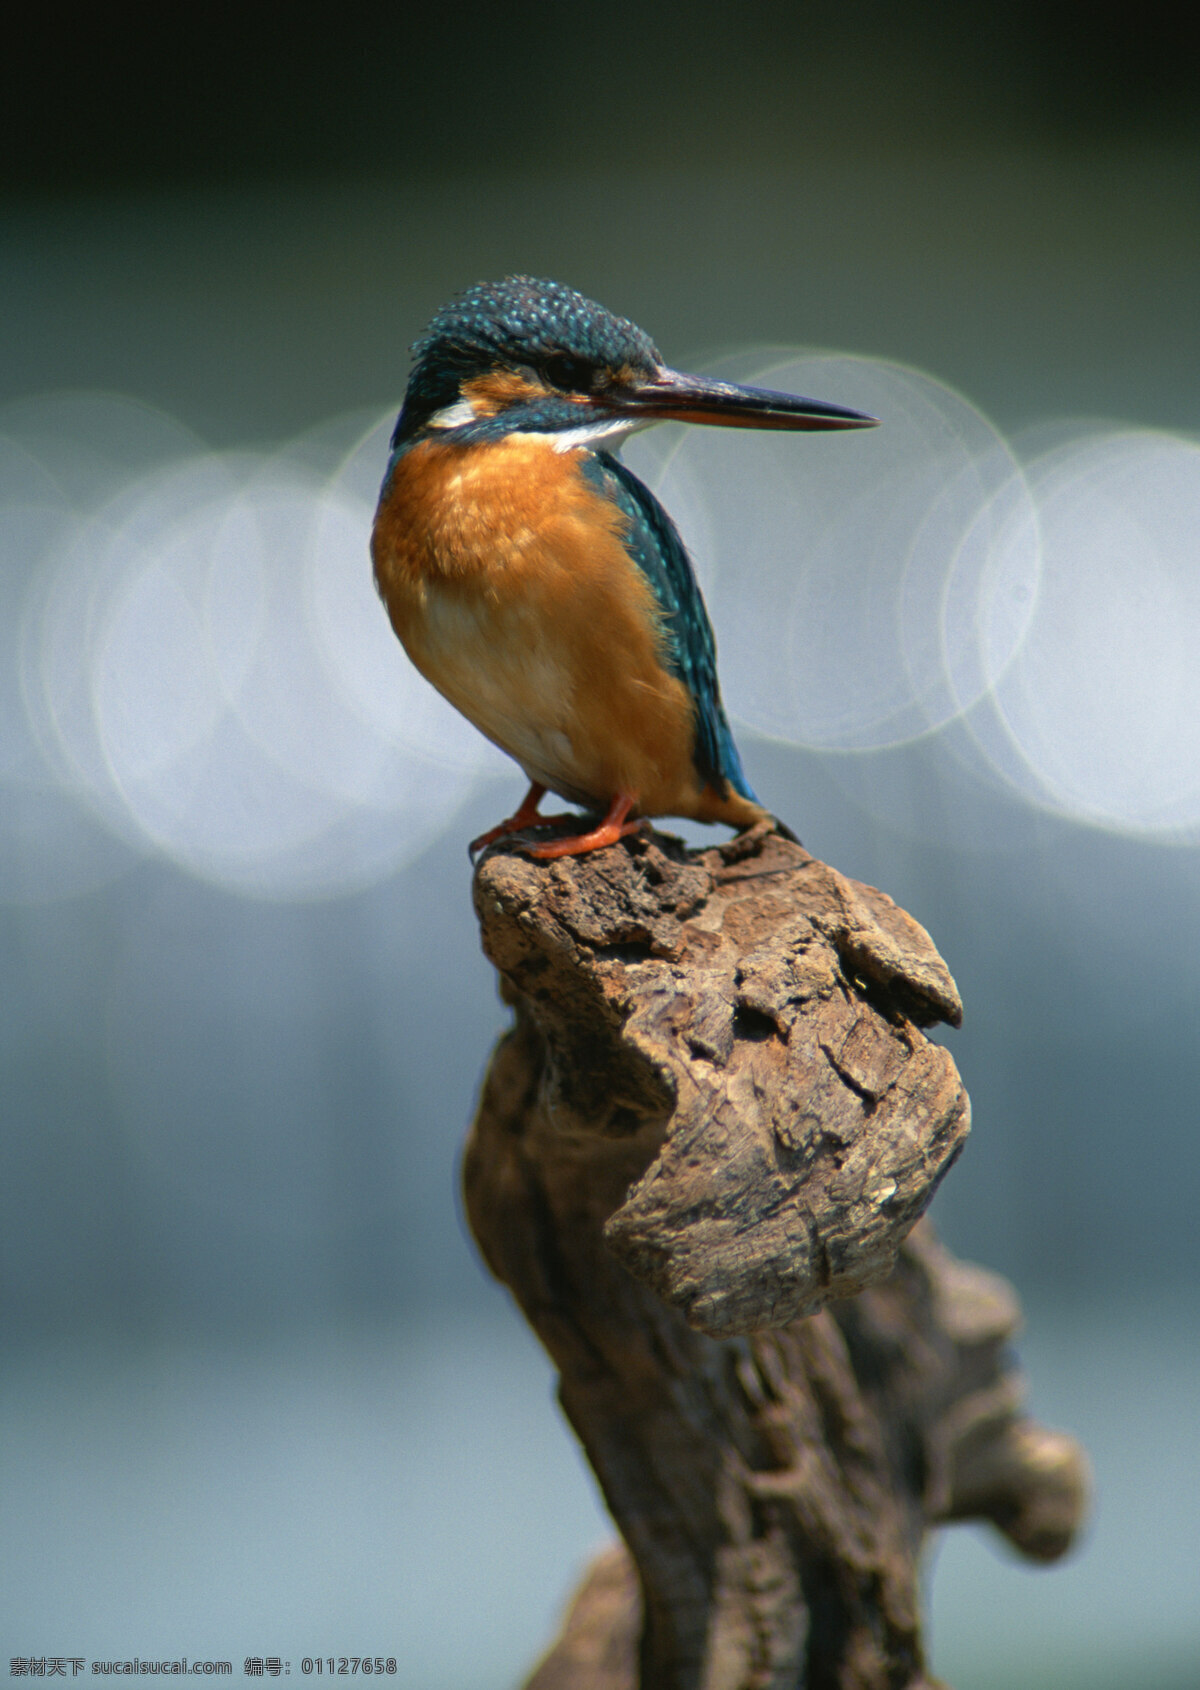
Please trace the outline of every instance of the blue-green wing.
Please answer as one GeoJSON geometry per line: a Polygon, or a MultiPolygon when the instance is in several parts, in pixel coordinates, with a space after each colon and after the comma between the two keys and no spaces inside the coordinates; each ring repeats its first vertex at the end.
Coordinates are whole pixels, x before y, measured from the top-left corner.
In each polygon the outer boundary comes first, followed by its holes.
{"type": "Polygon", "coordinates": [[[627,520],[626,549],[650,585],[660,610],[669,667],[687,688],[695,703],[696,720],[695,763],[701,778],[722,793],[729,785],[742,796],[757,802],[744,773],[722,705],[717,677],[715,639],[685,545],[670,517],[646,486],[615,457],[597,452],[585,470],[620,509],[627,520]]]}

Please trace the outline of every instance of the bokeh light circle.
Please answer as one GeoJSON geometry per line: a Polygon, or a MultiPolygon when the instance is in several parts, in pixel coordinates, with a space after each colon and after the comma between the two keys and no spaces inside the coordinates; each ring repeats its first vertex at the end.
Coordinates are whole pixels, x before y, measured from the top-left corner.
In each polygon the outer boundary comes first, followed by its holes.
{"type": "Polygon", "coordinates": [[[1037,593],[1038,547],[1036,515],[1019,466],[1003,439],[975,407],[931,378],[895,365],[846,356],[794,354],[765,363],[739,360],[719,372],[734,379],[848,405],[882,419],[879,429],[801,434],[689,428],[656,470],[656,491],[683,526],[717,628],[724,693],[732,715],[756,730],[817,749],[861,751],[905,743],[930,732],[967,709],[991,687],[1019,649],[1037,593]]]}
{"type": "Polygon", "coordinates": [[[1161,433],[1112,431],[1075,434],[1031,462],[1026,473],[1039,512],[1043,565],[1036,606],[1022,649],[973,728],[986,755],[1026,797],[1084,821],[1118,831],[1186,841],[1200,836],[1200,455],[1197,443],[1161,433]]]}
{"type": "MultiPolygon", "coordinates": [[[[16,441],[17,482],[30,485],[21,451],[62,506],[41,557],[3,583],[20,604],[12,672],[20,678],[2,699],[0,769],[33,758],[46,781],[93,818],[130,861],[152,849],[208,880],[254,895],[289,898],[344,892],[394,871],[439,836],[475,786],[504,760],[415,674],[391,632],[371,580],[368,534],[386,456],[387,423],[334,423],[275,453],[173,455],[137,408],[115,401],[116,441],[157,460],[143,474],[91,452],[68,499],[61,476],[41,471],[39,456],[16,441]]],[[[34,407],[36,446],[53,419],[53,407],[34,407]]],[[[104,415],[100,399],[82,409],[97,428],[104,415]]],[[[67,440],[81,403],[74,399],[63,422],[67,440]]],[[[19,521],[12,506],[3,513],[10,529],[19,521]]]]}

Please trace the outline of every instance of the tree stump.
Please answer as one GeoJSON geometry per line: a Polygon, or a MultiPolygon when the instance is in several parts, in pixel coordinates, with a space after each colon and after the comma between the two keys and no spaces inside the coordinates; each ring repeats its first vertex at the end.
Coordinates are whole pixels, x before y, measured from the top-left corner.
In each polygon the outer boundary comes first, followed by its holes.
{"type": "Polygon", "coordinates": [[[1083,1511],[1086,1463],[1077,1444],[1021,1416],[1022,1384],[1005,1350],[1019,1315],[1006,1282],[950,1257],[920,1218],[968,1135],[969,1104],[950,1055],[922,1030],[962,1016],[955,985],[924,930],[881,892],[847,879],[765,828],[703,853],[653,833],[585,857],[536,863],[511,842],[487,853],[475,878],[483,941],[516,1019],[492,1058],[465,1158],[467,1217],[490,1268],[512,1291],[559,1370],[561,1402],[589,1457],[624,1540],[591,1567],[555,1643],[526,1690],[874,1690],[924,1686],[917,1561],[929,1527],[969,1517],[991,1520],[1023,1554],[1049,1561],[1068,1548],[1083,1511]]]}

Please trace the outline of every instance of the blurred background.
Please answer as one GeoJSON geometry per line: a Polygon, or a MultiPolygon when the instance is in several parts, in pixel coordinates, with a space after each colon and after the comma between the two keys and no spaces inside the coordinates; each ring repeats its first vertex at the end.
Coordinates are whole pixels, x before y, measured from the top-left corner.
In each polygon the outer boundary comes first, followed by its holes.
{"type": "Polygon", "coordinates": [[[726,695],[753,784],[820,857],[884,888],[929,927],[964,993],[966,1025],[948,1039],[974,1101],[974,1136],[934,1207],[948,1244],[1012,1278],[1024,1302],[1032,1410],[1084,1438],[1096,1464],[1096,1511],[1078,1555],[1051,1572],[1017,1567],[983,1532],[954,1531],[930,1558],[932,1666],[955,1686],[1181,1689],[1200,1680],[1198,1081],[1200,954],[1200,13],[1180,6],[765,0],[519,5],[168,8],[49,0],[10,26],[0,110],[0,1092],[4,1330],[0,1651],[9,1656],[266,1656],[395,1655],[405,1690],[502,1690],[534,1660],[606,1522],[536,1347],[463,1234],[457,1161],[484,1061],[506,1018],[475,936],[465,842],[515,805],[521,778],[414,681],[373,600],[364,545],[411,341],[444,298],[473,281],[520,271],[562,279],[645,326],[676,366],[756,375],[885,417],[871,437],[760,437],[658,429],[626,454],[660,489],[694,549],[719,635],[726,695]]]}

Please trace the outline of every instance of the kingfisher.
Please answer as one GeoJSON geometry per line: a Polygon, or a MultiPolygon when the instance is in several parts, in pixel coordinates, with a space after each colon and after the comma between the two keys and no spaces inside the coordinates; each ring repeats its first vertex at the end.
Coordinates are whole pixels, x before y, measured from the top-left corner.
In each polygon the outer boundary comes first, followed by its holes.
{"type": "Polygon", "coordinates": [[[580,854],[613,844],[653,816],[676,816],[746,828],[764,821],[785,831],[749,786],[721,701],[713,632],[684,542],[660,502],[619,459],[620,445],[632,432],[666,420],[737,427],[800,430],[862,428],[878,419],[820,401],[681,373],[669,368],[645,331],[561,283],[518,275],[471,287],[439,310],[412,349],[413,363],[376,512],[371,545],[376,583],[396,633],[416,668],[472,723],[519,764],[531,785],[518,810],[471,844],[471,855],[504,836],[570,820],[580,830],[527,847],[540,859],[580,854]],[[583,809],[588,819],[539,814],[548,790],[583,809]]]}

